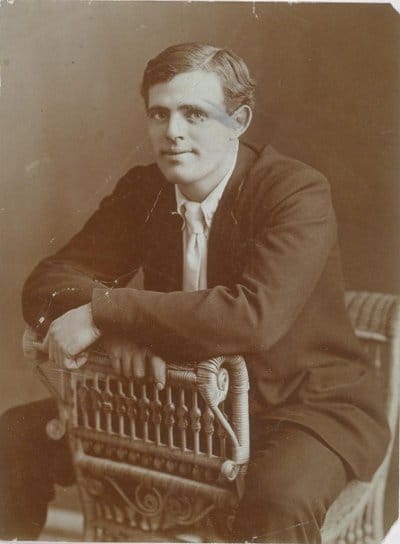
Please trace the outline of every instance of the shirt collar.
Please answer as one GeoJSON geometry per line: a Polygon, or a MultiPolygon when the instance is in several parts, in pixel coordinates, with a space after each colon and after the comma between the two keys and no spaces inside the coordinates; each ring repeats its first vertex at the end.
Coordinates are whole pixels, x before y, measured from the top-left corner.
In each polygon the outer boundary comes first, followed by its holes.
{"type": "MultiPolygon", "coordinates": [[[[227,184],[234,170],[237,159],[239,145],[237,143],[232,163],[229,169],[219,183],[200,204],[207,228],[210,228],[212,221],[220,200],[227,184]]],[[[177,211],[184,220],[184,207],[185,203],[190,201],[181,192],[178,185],[175,185],[175,192],[177,208],[177,211]]]]}

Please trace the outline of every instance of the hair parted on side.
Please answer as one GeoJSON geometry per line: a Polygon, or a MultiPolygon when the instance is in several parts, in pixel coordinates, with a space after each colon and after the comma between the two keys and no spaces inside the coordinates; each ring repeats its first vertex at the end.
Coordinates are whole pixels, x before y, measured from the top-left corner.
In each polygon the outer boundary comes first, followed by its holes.
{"type": "Polygon", "coordinates": [[[178,74],[199,70],[216,73],[220,77],[224,92],[227,111],[231,113],[243,104],[254,108],[255,96],[255,81],[251,78],[247,67],[243,59],[228,49],[215,47],[208,44],[194,42],[174,45],[167,48],[155,57],[149,61],[144,72],[141,87],[141,93],[147,108],[149,90],[152,85],[169,81],[178,74]]]}

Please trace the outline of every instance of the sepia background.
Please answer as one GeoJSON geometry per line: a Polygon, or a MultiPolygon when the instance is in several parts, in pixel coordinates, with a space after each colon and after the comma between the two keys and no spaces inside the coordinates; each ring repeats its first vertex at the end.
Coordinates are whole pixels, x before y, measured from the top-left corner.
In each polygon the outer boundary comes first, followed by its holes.
{"type": "MultiPolygon", "coordinates": [[[[272,143],[281,151],[313,165],[330,179],[338,219],[346,287],[354,289],[399,293],[399,179],[400,17],[390,5],[227,3],[17,1],[0,5],[0,57],[1,69],[0,128],[0,251],[1,325],[0,412],[10,405],[43,397],[45,392],[21,357],[20,340],[24,326],[20,308],[20,293],[24,280],[39,259],[59,248],[85,221],[103,196],[112,190],[118,178],[132,165],[151,161],[142,105],[137,89],[147,60],[172,43],[198,40],[232,48],[246,60],[259,85],[254,122],[247,139],[256,144],[272,143]]],[[[396,515],[396,482],[394,476],[388,499],[388,520],[396,515]]]]}

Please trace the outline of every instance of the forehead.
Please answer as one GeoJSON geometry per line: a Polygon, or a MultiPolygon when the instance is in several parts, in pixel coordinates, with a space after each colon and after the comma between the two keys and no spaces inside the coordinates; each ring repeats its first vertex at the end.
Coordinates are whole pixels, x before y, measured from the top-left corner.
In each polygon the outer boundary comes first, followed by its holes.
{"type": "Polygon", "coordinates": [[[213,72],[207,72],[199,69],[195,71],[182,73],[175,76],[169,81],[156,84],[149,88],[148,107],[162,106],[170,109],[174,109],[184,105],[198,105],[204,107],[211,107],[225,110],[225,104],[223,88],[219,76],[213,72]]]}

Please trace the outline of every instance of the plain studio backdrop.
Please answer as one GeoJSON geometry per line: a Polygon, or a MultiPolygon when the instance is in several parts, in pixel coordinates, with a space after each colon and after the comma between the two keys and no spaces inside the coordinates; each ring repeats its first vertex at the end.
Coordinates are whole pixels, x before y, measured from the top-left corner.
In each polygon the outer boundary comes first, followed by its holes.
{"type": "Polygon", "coordinates": [[[282,151],[314,166],[330,179],[338,219],[346,288],[399,293],[399,175],[400,17],[390,5],[358,4],[309,4],[145,2],[62,2],[38,1],[0,4],[0,49],[1,79],[0,116],[1,146],[0,150],[1,324],[0,411],[14,404],[43,397],[46,393],[21,357],[20,340],[24,327],[20,307],[20,294],[23,283],[37,261],[61,246],[81,227],[103,196],[112,191],[117,179],[133,165],[152,161],[138,88],[146,61],[170,44],[186,41],[203,41],[232,48],[245,59],[258,83],[257,106],[248,140],[256,144],[271,143],[282,151]]]}

